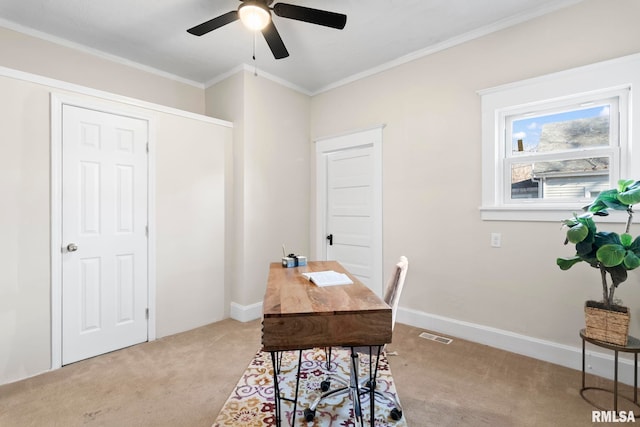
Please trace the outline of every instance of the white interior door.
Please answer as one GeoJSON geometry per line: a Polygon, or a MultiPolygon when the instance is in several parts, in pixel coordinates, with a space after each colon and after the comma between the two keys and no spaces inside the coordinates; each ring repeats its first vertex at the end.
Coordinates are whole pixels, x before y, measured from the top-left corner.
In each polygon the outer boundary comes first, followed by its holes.
{"type": "Polygon", "coordinates": [[[148,248],[147,244],[148,196],[147,154],[148,122],[144,120],[67,105],[62,106],[62,365],[146,341],[148,337],[148,248]]]}
{"type": "Polygon", "coordinates": [[[324,211],[320,216],[324,218],[323,235],[318,239],[322,242],[325,259],[338,261],[361,281],[379,295],[382,295],[383,286],[382,275],[381,163],[380,155],[381,129],[376,129],[325,140],[321,144],[320,150],[327,150],[321,156],[320,174],[318,179],[324,187],[319,193],[324,211]]]}

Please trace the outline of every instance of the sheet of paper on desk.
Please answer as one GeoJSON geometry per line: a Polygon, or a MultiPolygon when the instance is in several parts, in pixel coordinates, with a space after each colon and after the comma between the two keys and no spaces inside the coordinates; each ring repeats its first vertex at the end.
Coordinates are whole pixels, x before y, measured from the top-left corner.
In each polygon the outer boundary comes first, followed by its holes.
{"type": "Polygon", "coordinates": [[[352,280],[345,274],[336,272],[331,270],[329,271],[314,272],[306,273],[302,273],[303,276],[318,286],[327,286],[342,285],[353,284],[352,280]]]}

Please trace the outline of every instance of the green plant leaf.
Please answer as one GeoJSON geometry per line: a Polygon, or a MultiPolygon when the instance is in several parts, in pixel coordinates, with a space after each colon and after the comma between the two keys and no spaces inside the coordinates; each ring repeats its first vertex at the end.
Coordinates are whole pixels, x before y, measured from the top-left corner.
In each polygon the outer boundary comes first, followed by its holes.
{"type": "Polygon", "coordinates": [[[604,268],[610,275],[612,279],[612,283],[615,288],[621,283],[627,280],[628,275],[626,270],[623,265],[620,265],[615,267],[609,268],[604,268]]]}
{"type": "Polygon", "coordinates": [[[576,249],[577,255],[581,257],[585,260],[587,260],[587,258],[595,258],[595,251],[593,246],[593,242],[583,241],[576,244],[576,249]]]}
{"type": "Polygon", "coordinates": [[[592,204],[585,207],[584,210],[594,213],[605,211],[608,209],[622,210],[626,210],[627,206],[621,203],[618,199],[618,191],[615,189],[609,189],[601,192],[596,198],[592,204]]]}
{"type": "Polygon", "coordinates": [[[588,228],[588,234],[583,240],[583,242],[593,243],[595,241],[595,237],[597,232],[597,227],[595,222],[593,219],[593,213],[588,213],[575,218],[577,222],[583,225],[588,228]]]}
{"type": "Polygon", "coordinates": [[[571,243],[575,244],[581,242],[588,236],[589,232],[588,227],[581,223],[579,223],[567,229],[567,238],[571,243]]]}
{"type": "Polygon", "coordinates": [[[618,245],[622,245],[620,237],[617,233],[613,232],[604,231],[600,231],[595,234],[594,239],[594,244],[596,248],[600,248],[605,245],[610,244],[618,245]]]}
{"type": "Polygon", "coordinates": [[[631,251],[627,251],[626,255],[625,256],[623,264],[628,270],[632,270],[640,266],[640,257],[638,257],[635,253],[631,251]]]}
{"type": "Polygon", "coordinates": [[[636,182],[635,180],[631,179],[619,179],[618,182],[617,191],[619,192],[623,192],[627,190],[629,186],[630,186],[636,182]]]}
{"type": "Polygon", "coordinates": [[[579,256],[575,256],[571,258],[557,258],[556,262],[558,266],[559,266],[561,270],[567,270],[577,263],[582,261],[582,260],[579,256]]]}
{"type": "Polygon", "coordinates": [[[570,218],[572,219],[567,219],[562,221],[563,225],[568,227],[572,227],[578,224],[577,218],[570,218]]]}
{"type": "Polygon", "coordinates": [[[640,236],[638,237],[636,237],[629,247],[627,249],[632,251],[638,256],[640,256],[640,236]]]}
{"type": "Polygon", "coordinates": [[[623,246],[619,244],[606,244],[598,249],[596,255],[598,260],[606,267],[614,267],[620,265],[623,261],[627,252],[623,246]]]}
{"type": "Polygon", "coordinates": [[[631,245],[633,240],[632,236],[626,233],[620,235],[621,244],[626,248],[629,249],[630,245],[631,245]]]}
{"type": "Polygon", "coordinates": [[[635,187],[619,193],[617,197],[620,202],[628,206],[633,205],[640,202],[640,187],[635,187]]]}

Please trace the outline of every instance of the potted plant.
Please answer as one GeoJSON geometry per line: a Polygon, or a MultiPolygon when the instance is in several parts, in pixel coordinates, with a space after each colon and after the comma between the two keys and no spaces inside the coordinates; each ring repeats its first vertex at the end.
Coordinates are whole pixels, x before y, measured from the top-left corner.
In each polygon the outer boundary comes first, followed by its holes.
{"type": "Polygon", "coordinates": [[[576,254],[569,258],[557,258],[557,265],[563,270],[567,270],[579,262],[587,262],[590,266],[599,270],[602,283],[603,301],[587,301],[585,305],[586,328],[585,335],[591,338],[620,345],[626,345],[629,320],[629,310],[614,300],[615,289],[628,278],[628,270],[632,270],[640,266],[640,237],[633,238],[629,233],[633,217],[633,205],[640,202],[640,181],[630,180],[619,180],[617,188],[601,192],[593,202],[584,208],[587,213],[563,221],[563,225],[567,228],[565,243],[575,244],[576,254]],[[620,234],[609,231],[598,231],[593,216],[607,216],[610,209],[626,211],[628,216],[624,233],[620,234]]]}

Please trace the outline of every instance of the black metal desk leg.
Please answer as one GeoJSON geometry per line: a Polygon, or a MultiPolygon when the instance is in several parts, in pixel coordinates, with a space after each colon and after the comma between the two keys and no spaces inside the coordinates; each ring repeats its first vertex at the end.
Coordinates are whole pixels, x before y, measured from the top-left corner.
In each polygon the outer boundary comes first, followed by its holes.
{"type": "Polygon", "coordinates": [[[370,427],[375,427],[375,395],[376,383],[379,361],[380,356],[381,358],[381,352],[382,346],[373,346],[369,346],[369,379],[367,383],[368,391],[369,395],[370,419],[370,427]],[[374,347],[377,349],[375,360],[375,365],[373,362],[373,351],[374,347]]]}
{"type": "Polygon", "coordinates": [[[280,388],[278,384],[278,372],[280,369],[277,351],[271,351],[271,363],[273,366],[273,398],[276,420],[276,427],[280,427],[282,422],[280,416],[280,388]]]}
{"type": "Polygon", "coordinates": [[[618,406],[617,404],[618,398],[618,351],[616,350],[613,352],[615,353],[614,360],[615,358],[614,364],[615,362],[614,379],[614,410],[617,414],[618,410],[618,406]]]}
{"type": "Polygon", "coordinates": [[[274,402],[275,416],[276,426],[279,427],[281,426],[281,415],[280,398],[280,394],[278,380],[279,363],[278,358],[278,352],[271,351],[271,356],[273,368],[274,394],[274,402]]]}
{"type": "Polygon", "coordinates": [[[363,426],[363,416],[360,396],[359,379],[359,358],[353,347],[351,347],[351,366],[350,370],[349,393],[352,401],[354,412],[355,421],[356,425],[363,426]]]}
{"type": "Polygon", "coordinates": [[[291,425],[295,425],[295,421],[297,409],[297,400],[299,388],[302,354],[302,350],[299,350],[298,365],[296,375],[296,384],[293,399],[282,396],[280,391],[278,375],[280,372],[282,357],[282,352],[271,352],[272,361],[274,372],[274,395],[276,426],[279,427],[282,425],[282,407],[281,400],[293,402],[293,409],[291,425]]]}
{"type": "Polygon", "coordinates": [[[378,368],[381,355],[382,346],[377,346],[377,354],[376,358],[375,367],[371,364],[372,358],[372,347],[369,347],[369,351],[370,355],[369,359],[370,361],[369,371],[370,375],[369,383],[370,391],[370,427],[375,427],[375,392],[378,368]]]}
{"type": "Polygon", "coordinates": [[[297,400],[299,389],[300,375],[302,358],[302,354],[303,350],[299,350],[298,367],[297,365],[296,382],[295,393],[293,399],[294,406],[293,407],[292,421],[291,424],[293,426],[295,425],[295,421],[297,409],[297,400]]]}

